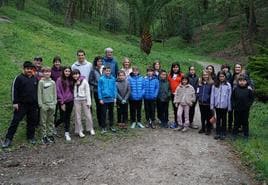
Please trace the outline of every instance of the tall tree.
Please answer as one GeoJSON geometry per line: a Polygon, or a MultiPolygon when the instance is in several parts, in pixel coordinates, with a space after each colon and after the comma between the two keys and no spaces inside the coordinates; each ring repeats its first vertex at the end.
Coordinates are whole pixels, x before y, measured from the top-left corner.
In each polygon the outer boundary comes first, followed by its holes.
{"type": "Polygon", "coordinates": [[[69,26],[73,25],[74,21],[75,14],[76,2],[75,0],[69,0],[68,2],[67,9],[66,9],[64,22],[65,26],[69,26]]]}
{"type": "Polygon", "coordinates": [[[172,0],[127,0],[129,4],[131,4],[129,3],[135,4],[139,19],[139,33],[141,38],[140,45],[141,50],[147,54],[150,54],[152,45],[152,36],[150,32],[150,28],[157,15],[159,12],[164,6],[165,5],[171,1],[172,0]]]}

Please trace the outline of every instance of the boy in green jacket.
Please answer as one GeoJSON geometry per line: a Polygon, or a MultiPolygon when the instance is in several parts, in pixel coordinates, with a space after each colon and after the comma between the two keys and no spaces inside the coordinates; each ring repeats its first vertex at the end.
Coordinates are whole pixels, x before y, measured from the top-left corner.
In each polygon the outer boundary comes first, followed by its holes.
{"type": "Polygon", "coordinates": [[[53,132],[54,128],[54,114],[57,101],[56,86],[54,81],[50,78],[51,74],[51,68],[47,67],[43,67],[42,70],[43,76],[39,82],[38,87],[38,104],[40,108],[40,124],[41,122],[43,136],[42,141],[45,145],[46,144],[54,142],[53,132]]]}

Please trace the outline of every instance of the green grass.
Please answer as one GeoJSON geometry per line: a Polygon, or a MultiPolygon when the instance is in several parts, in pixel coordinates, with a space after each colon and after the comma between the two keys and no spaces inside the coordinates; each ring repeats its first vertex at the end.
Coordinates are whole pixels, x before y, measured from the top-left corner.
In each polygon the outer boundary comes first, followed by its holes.
{"type": "MultiPolygon", "coordinates": [[[[67,28],[63,26],[63,16],[54,16],[45,6],[45,0],[41,7],[33,0],[28,0],[25,11],[20,12],[11,7],[6,6],[0,8],[0,14],[9,17],[13,23],[0,23],[0,55],[1,67],[0,74],[1,78],[0,89],[0,138],[3,138],[10,121],[12,114],[10,87],[15,76],[21,72],[21,66],[24,60],[32,60],[34,56],[41,55],[44,60],[44,65],[51,66],[53,57],[58,54],[62,57],[63,65],[71,65],[76,59],[76,50],[82,48],[86,51],[88,60],[91,62],[96,55],[103,55],[105,47],[110,47],[114,48],[114,54],[120,64],[125,55],[132,60],[133,64],[139,66],[143,75],[147,65],[151,64],[154,60],[159,59],[164,69],[169,70],[171,63],[175,61],[180,62],[183,72],[186,72],[188,66],[196,61],[204,61],[214,63],[222,63],[226,61],[222,60],[193,54],[199,52],[218,51],[235,42],[237,37],[237,32],[229,30],[222,35],[217,35],[213,31],[209,31],[202,36],[202,40],[199,48],[192,48],[183,43],[181,39],[177,38],[170,39],[166,42],[164,48],[162,44],[155,43],[152,50],[152,53],[148,56],[140,52],[138,45],[139,39],[135,37],[121,34],[112,34],[105,31],[100,31],[95,27],[86,23],[76,22],[72,28],[67,28]]],[[[267,135],[268,131],[267,104],[255,103],[250,116],[250,129],[252,137],[247,143],[239,139],[234,144],[236,148],[240,153],[245,163],[249,165],[259,172],[259,179],[267,179],[268,169],[268,140],[267,135]]],[[[121,131],[116,134],[107,134],[104,136],[99,135],[98,129],[96,139],[106,142],[115,137],[118,138],[134,137],[138,136],[137,132],[132,130],[128,132],[121,131]]],[[[25,143],[25,122],[22,122],[19,127],[14,139],[14,148],[15,148],[25,143]]],[[[94,123],[97,121],[93,113],[94,123]]],[[[200,71],[200,66],[195,64],[198,68],[200,71]]],[[[40,129],[37,134],[40,135],[40,129]]]]}
{"type": "Polygon", "coordinates": [[[257,172],[256,178],[261,181],[268,181],[268,125],[268,104],[260,103],[259,102],[254,104],[251,110],[250,115],[249,121],[250,125],[250,138],[248,141],[244,141],[243,138],[240,138],[233,143],[234,147],[238,150],[241,157],[245,165],[249,166],[252,169],[257,172]]]}
{"type": "MultiPolygon", "coordinates": [[[[77,49],[81,48],[85,50],[87,59],[91,62],[95,56],[104,54],[104,48],[111,47],[114,49],[114,54],[120,65],[123,58],[126,56],[132,60],[133,64],[139,66],[142,74],[145,74],[146,65],[152,64],[154,60],[159,59],[164,69],[169,70],[172,62],[177,61],[181,63],[182,71],[186,72],[188,67],[194,60],[198,60],[203,57],[193,54],[185,50],[171,49],[168,47],[162,48],[161,45],[155,44],[151,54],[147,56],[140,51],[138,43],[128,40],[126,35],[116,34],[112,34],[105,31],[98,31],[97,27],[80,22],[76,22],[72,28],[67,28],[62,25],[63,17],[59,16],[54,17],[44,5],[39,6],[35,1],[28,2],[25,11],[18,11],[13,7],[5,6],[0,9],[0,15],[9,17],[12,23],[0,22],[0,58],[2,70],[0,72],[1,77],[0,108],[0,136],[3,138],[12,116],[12,112],[10,88],[14,77],[21,72],[21,67],[24,60],[32,60],[34,56],[39,55],[43,57],[44,66],[52,66],[52,60],[55,55],[59,55],[62,57],[63,65],[71,65],[76,59],[76,53],[77,49]]],[[[25,123],[22,122],[14,139],[14,145],[17,146],[25,142],[25,123]]],[[[134,37],[134,41],[139,39],[134,37]]]]}

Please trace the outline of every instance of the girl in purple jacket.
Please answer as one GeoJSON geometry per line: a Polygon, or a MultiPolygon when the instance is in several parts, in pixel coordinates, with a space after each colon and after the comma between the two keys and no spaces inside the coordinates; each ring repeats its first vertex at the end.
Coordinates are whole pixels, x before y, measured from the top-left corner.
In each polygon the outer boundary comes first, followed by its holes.
{"type": "Polygon", "coordinates": [[[64,123],[65,137],[66,141],[71,141],[71,138],[69,133],[70,125],[70,120],[71,114],[73,107],[73,102],[74,98],[73,91],[73,81],[71,75],[71,67],[64,67],[62,73],[61,77],[58,78],[56,83],[57,91],[57,97],[58,103],[60,107],[60,117],[61,119],[57,121],[56,126],[57,126],[62,122],[64,123]]]}
{"type": "Polygon", "coordinates": [[[212,86],[211,97],[210,106],[211,110],[215,109],[216,111],[217,122],[216,123],[216,134],[214,138],[224,140],[226,136],[226,123],[227,111],[231,111],[231,97],[232,89],[230,84],[227,80],[225,72],[221,71],[217,74],[217,78],[214,85],[212,86]]]}

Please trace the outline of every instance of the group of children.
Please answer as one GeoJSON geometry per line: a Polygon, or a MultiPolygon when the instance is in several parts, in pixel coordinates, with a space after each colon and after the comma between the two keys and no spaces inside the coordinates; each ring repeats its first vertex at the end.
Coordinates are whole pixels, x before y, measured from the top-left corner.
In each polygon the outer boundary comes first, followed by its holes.
{"type": "Polygon", "coordinates": [[[237,137],[238,129],[242,126],[245,137],[248,137],[248,119],[250,106],[253,102],[252,84],[247,73],[240,64],[235,64],[233,75],[228,65],[222,65],[221,71],[216,75],[212,65],[207,66],[202,72],[201,77],[197,76],[194,66],[190,66],[187,75],[181,72],[179,63],[173,63],[169,72],[161,68],[160,60],[155,61],[152,66],[147,67],[145,76],[140,75],[138,67],[132,66],[129,58],[123,58],[123,68],[118,70],[117,62],[112,58],[112,48],[106,48],[106,57],[97,56],[94,60],[93,65],[85,60],[85,53],[82,49],[77,51],[78,61],[71,67],[62,67],[60,57],[56,56],[53,60],[53,68],[41,67],[42,61],[41,57],[34,58],[34,63],[27,61],[23,64],[23,73],[15,78],[12,88],[12,95],[14,111],[12,120],[2,147],[6,148],[10,146],[18,125],[25,115],[27,116],[27,138],[31,144],[35,143],[34,133],[37,125],[41,123],[43,136],[42,143],[47,144],[54,141],[55,128],[64,122],[65,137],[66,141],[70,141],[70,121],[73,108],[75,117],[75,133],[81,137],[85,137],[82,124],[82,115],[84,115],[86,129],[91,135],[95,135],[92,118],[92,100],[95,99],[96,109],[96,115],[102,134],[109,130],[116,132],[114,125],[114,104],[117,108],[117,122],[119,128],[128,128],[128,106],[130,110],[130,128],[157,128],[156,113],[161,127],[165,128],[169,127],[179,131],[185,132],[190,128],[199,128],[194,122],[195,107],[198,101],[201,115],[201,128],[198,133],[210,134],[212,127],[211,120],[216,116],[216,132],[215,139],[225,139],[227,131],[227,113],[228,115],[228,131],[237,137]],[[174,123],[169,124],[169,100],[173,103],[174,123]],[[144,126],[141,118],[142,102],[144,102],[146,125],[144,126]],[[106,116],[108,112],[108,125],[106,123],[106,116]],[[57,119],[58,110],[61,118],[57,119]],[[232,125],[234,114],[234,127],[232,125]]]}

